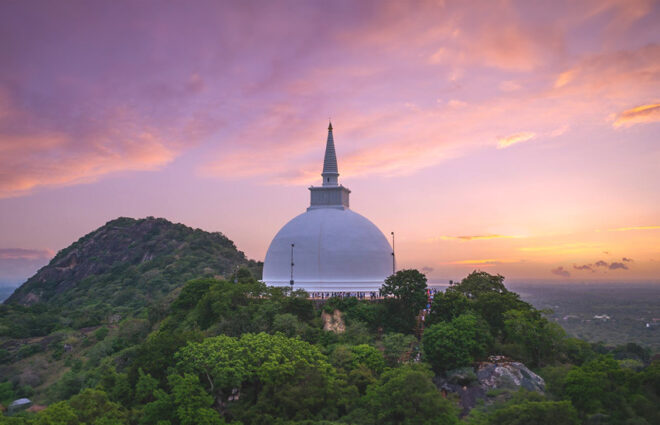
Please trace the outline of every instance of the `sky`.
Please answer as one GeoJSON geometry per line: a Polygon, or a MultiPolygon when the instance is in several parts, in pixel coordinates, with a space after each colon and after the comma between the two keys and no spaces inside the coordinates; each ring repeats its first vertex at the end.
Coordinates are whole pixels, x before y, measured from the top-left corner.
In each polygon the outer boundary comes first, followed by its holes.
{"type": "Polygon", "coordinates": [[[97,1],[23,1],[0,3],[0,283],[20,283],[72,242],[118,216],[155,216],[227,235],[248,257],[262,261],[275,232],[310,204],[307,187],[319,181],[329,118],[333,123],[341,183],[351,189],[351,208],[372,220],[387,235],[395,231],[398,268],[419,268],[432,280],[459,279],[476,269],[504,275],[508,279],[551,280],[570,283],[586,281],[660,281],[660,2],[647,0],[543,1],[97,1]]]}

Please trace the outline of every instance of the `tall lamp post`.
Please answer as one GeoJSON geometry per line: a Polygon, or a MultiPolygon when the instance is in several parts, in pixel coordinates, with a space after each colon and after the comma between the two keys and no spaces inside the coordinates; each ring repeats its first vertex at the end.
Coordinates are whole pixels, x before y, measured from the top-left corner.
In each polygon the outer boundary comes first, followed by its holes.
{"type": "Polygon", "coordinates": [[[392,240],[392,273],[394,276],[395,272],[395,249],[394,232],[391,232],[392,240]]]}
{"type": "Polygon", "coordinates": [[[290,273],[290,282],[291,290],[293,290],[294,282],[293,274],[294,262],[294,245],[292,242],[291,247],[291,254],[290,273]]]}

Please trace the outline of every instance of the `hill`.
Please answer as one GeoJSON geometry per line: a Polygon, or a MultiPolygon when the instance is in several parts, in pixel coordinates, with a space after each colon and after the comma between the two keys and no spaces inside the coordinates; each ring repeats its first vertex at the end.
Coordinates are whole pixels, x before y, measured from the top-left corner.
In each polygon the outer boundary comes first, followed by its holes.
{"type": "Polygon", "coordinates": [[[233,242],[221,233],[212,233],[171,222],[162,218],[135,219],[122,217],[111,221],[59,252],[50,262],[22,285],[6,300],[5,304],[28,306],[41,305],[48,309],[56,308],[64,313],[70,313],[78,319],[85,318],[78,326],[92,326],[111,314],[123,311],[132,312],[162,299],[192,278],[205,277],[228,277],[240,267],[247,268],[256,277],[261,277],[261,263],[249,260],[238,250],[233,242]]]}

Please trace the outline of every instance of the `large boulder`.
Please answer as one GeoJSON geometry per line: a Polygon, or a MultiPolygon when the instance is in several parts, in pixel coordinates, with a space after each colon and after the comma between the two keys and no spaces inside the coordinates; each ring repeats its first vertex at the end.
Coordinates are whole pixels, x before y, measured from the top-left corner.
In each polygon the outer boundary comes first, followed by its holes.
{"type": "Polygon", "coordinates": [[[487,403],[491,402],[489,393],[497,392],[499,398],[507,398],[509,394],[522,389],[544,393],[545,389],[545,384],[544,380],[526,367],[523,363],[512,361],[501,356],[491,356],[488,362],[482,362],[473,367],[455,369],[447,372],[442,376],[437,376],[434,380],[438,388],[444,393],[456,393],[460,399],[460,405],[462,409],[461,416],[467,415],[471,409],[475,407],[479,400],[483,400],[487,403]]]}
{"type": "Polygon", "coordinates": [[[544,380],[526,367],[523,363],[510,361],[503,358],[493,356],[486,362],[479,363],[476,369],[477,380],[482,389],[486,391],[493,390],[511,390],[515,391],[521,389],[543,393],[545,390],[545,384],[544,380]]]}

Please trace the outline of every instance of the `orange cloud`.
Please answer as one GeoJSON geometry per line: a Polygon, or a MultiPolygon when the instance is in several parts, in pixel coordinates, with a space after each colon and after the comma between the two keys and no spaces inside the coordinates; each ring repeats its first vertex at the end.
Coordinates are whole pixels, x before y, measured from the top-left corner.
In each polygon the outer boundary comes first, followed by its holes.
{"type": "Polygon", "coordinates": [[[478,240],[501,239],[519,238],[519,236],[502,235],[496,234],[491,234],[487,235],[481,235],[459,236],[441,236],[437,239],[446,240],[460,240],[465,241],[478,240]]]}
{"type": "Polygon", "coordinates": [[[153,134],[146,132],[130,135],[130,139],[113,139],[112,134],[100,135],[89,141],[89,145],[81,147],[69,136],[57,133],[40,135],[33,137],[3,137],[0,148],[4,153],[0,159],[0,198],[5,198],[23,195],[38,187],[53,186],[61,186],[94,181],[103,175],[119,171],[154,170],[172,161],[176,154],[153,134]]]}
{"type": "Polygon", "coordinates": [[[601,244],[595,243],[566,243],[564,244],[537,246],[523,247],[519,248],[519,251],[526,252],[539,252],[545,254],[572,254],[590,252],[600,249],[601,244]]]}
{"type": "Polygon", "coordinates": [[[534,139],[536,136],[536,134],[532,132],[520,132],[522,133],[517,133],[506,137],[500,138],[498,140],[497,148],[500,149],[506,148],[516,144],[528,141],[534,139]]]}
{"type": "Polygon", "coordinates": [[[616,119],[613,125],[616,128],[623,126],[628,127],[636,124],[645,123],[656,122],[660,121],[660,103],[642,105],[622,112],[616,119]]]}
{"type": "Polygon", "coordinates": [[[505,263],[513,263],[518,262],[517,260],[499,259],[477,259],[475,260],[462,260],[450,262],[449,264],[462,265],[473,265],[484,266],[500,264],[505,263]]]}
{"type": "Polygon", "coordinates": [[[569,70],[560,74],[556,80],[554,86],[556,88],[560,88],[571,82],[574,78],[577,71],[575,70],[569,70]]]}
{"type": "Polygon", "coordinates": [[[559,40],[555,38],[548,32],[539,32],[523,27],[519,21],[514,25],[504,25],[492,24],[485,27],[479,36],[469,41],[471,45],[470,49],[472,58],[477,59],[490,66],[507,70],[522,71],[529,71],[539,66],[547,57],[549,52],[556,47],[559,40]],[[546,55],[542,54],[544,44],[546,55]]]}
{"type": "Polygon", "coordinates": [[[609,229],[609,231],[616,231],[620,232],[621,231],[642,230],[656,230],[660,229],[660,226],[634,226],[630,227],[623,227],[619,228],[609,229]]]}

